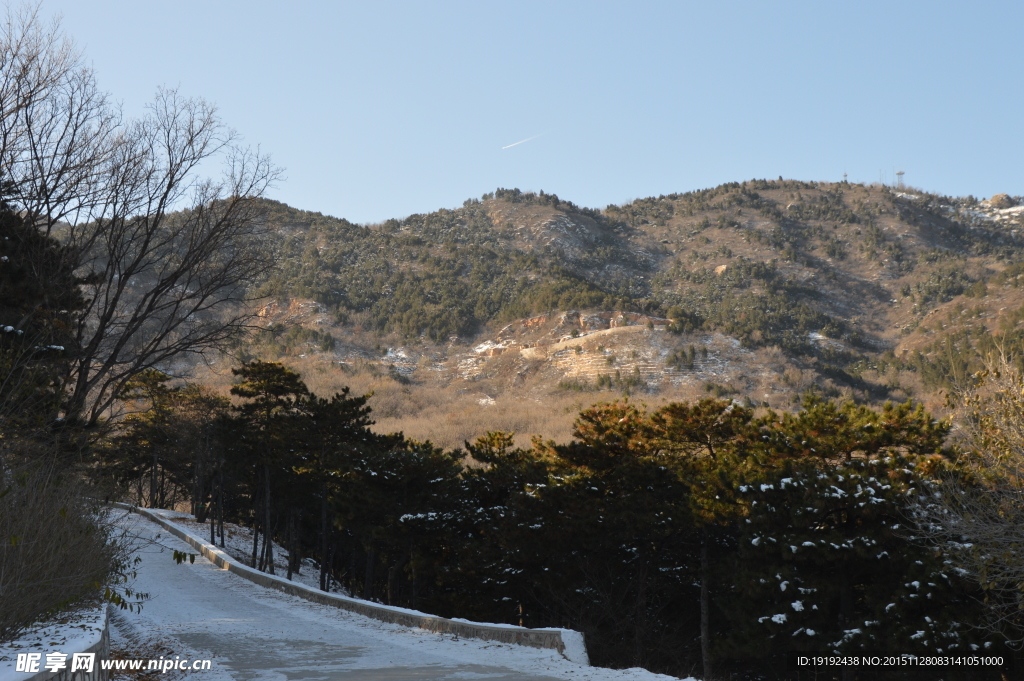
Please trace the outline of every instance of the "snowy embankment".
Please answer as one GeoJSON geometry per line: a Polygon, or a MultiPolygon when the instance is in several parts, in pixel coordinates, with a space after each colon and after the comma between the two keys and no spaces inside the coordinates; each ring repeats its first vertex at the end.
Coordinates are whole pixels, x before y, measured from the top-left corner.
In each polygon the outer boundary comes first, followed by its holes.
{"type": "MultiPolygon", "coordinates": [[[[77,653],[95,653],[98,660],[109,652],[109,637],[107,633],[107,605],[102,606],[69,613],[54,622],[32,628],[25,632],[17,639],[0,645],[0,681],[26,681],[35,677],[46,678],[53,676],[52,672],[45,671],[46,655],[55,652],[67,655],[65,662],[67,668],[71,667],[72,654],[77,653]],[[39,654],[38,663],[39,672],[16,672],[17,657],[19,653],[39,654]]],[[[83,675],[79,671],[74,678],[81,679],[83,675]]],[[[98,672],[99,663],[95,662],[94,667],[98,672]]]]}
{"type": "MultiPolygon", "coordinates": [[[[197,538],[174,524],[166,517],[157,518],[156,522],[129,515],[124,521],[147,543],[139,552],[143,560],[135,589],[152,595],[140,613],[120,613],[114,623],[120,629],[157,638],[177,656],[213,660],[213,670],[202,672],[203,679],[273,679],[296,678],[367,679],[444,679],[489,677],[520,681],[566,679],[601,681],[652,681],[672,678],[638,669],[618,670],[591,667],[571,660],[584,652],[567,645],[563,651],[512,644],[524,631],[548,635],[561,630],[528,630],[505,625],[480,625],[458,620],[450,620],[321,592],[247,568],[236,559],[197,538]],[[387,610],[395,615],[392,622],[370,619],[331,603],[317,601],[336,598],[355,606],[387,610]],[[202,555],[192,564],[176,565],[171,556],[173,550],[196,552],[196,544],[206,546],[210,558],[225,565],[219,567],[202,555]],[[432,631],[417,625],[403,626],[400,620],[446,622],[451,630],[432,631]],[[499,641],[467,638],[462,629],[479,633],[482,626],[499,641]],[[259,579],[240,579],[243,567],[259,579]],[[300,589],[317,596],[313,599],[296,596],[300,589]]],[[[165,515],[182,519],[182,514],[161,512],[165,515]]]]}

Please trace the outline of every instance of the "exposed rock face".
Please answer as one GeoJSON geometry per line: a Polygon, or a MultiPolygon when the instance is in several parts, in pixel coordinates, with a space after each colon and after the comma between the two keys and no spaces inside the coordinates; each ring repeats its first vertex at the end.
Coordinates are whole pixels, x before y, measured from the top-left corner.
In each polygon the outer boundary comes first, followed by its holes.
{"type": "Polygon", "coordinates": [[[1016,205],[1012,198],[1008,195],[1004,193],[1000,193],[993,196],[989,201],[990,206],[995,209],[1003,209],[1010,208],[1016,205]]]}
{"type": "Polygon", "coordinates": [[[327,308],[323,305],[314,301],[294,298],[282,301],[272,300],[257,311],[257,317],[267,323],[303,324],[321,325],[330,324],[331,320],[327,308]]]}

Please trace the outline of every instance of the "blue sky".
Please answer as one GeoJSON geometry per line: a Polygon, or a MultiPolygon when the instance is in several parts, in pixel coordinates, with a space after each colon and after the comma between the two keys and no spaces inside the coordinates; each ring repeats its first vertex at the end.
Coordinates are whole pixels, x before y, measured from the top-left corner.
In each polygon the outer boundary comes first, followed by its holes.
{"type": "Polygon", "coordinates": [[[644,2],[332,2],[43,0],[44,15],[63,14],[63,25],[95,68],[101,87],[136,115],[161,85],[217,103],[223,120],[285,167],[285,177],[269,196],[297,207],[368,223],[453,206],[499,187],[544,190],[584,206],[600,207],[644,196],[693,190],[756,177],[835,181],[892,182],[894,170],[904,170],[907,184],[950,195],[1024,194],[1022,119],[1024,76],[1024,2],[644,2]]]}

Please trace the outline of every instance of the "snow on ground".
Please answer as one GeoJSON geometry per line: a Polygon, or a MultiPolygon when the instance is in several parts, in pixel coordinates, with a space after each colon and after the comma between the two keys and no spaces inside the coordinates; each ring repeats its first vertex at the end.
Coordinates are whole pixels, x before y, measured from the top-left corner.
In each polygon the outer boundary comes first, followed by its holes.
{"type": "MultiPolygon", "coordinates": [[[[223,550],[231,556],[246,565],[250,565],[253,538],[251,528],[225,522],[225,538],[223,550]]],[[[194,536],[210,544],[210,530],[209,523],[198,523],[192,514],[158,509],[147,510],[175,523],[194,536]]],[[[311,559],[304,559],[299,573],[293,573],[292,581],[314,588],[319,588],[319,566],[311,559]]],[[[274,546],[274,555],[275,575],[283,577],[287,577],[287,568],[288,552],[275,541],[274,546]]],[[[348,595],[347,591],[333,583],[331,591],[348,595]]],[[[219,535],[215,544],[220,547],[219,535]]],[[[195,549],[190,549],[189,553],[195,553],[195,549]]]]}
{"type": "Polygon", "coordinates": [[[485,340],[485,341],[474,347],[473,350],[477,354],[486,352],[490,350],[499,349],[503,349],[508,346],[508,342],[497,342],[489,340],[485,340]]]}
{"type": "Polygon", "coordinates": [[[192,563],[175,564],[172,550],[194,553],[194,549],[147,520],[133,514],[122,521],[141,537],[139,576],[134,588],[151,595],[140,613],[121,613],[115,622],[122,636],[149,636],[182,657],[213,659],[213,670],[192,673],[205,681],[322,679],[334,681],[355,680],[421,681],[447,679],[489,679],[495,681],[545,681],[566,680],[601,681],[667,681],[672,678],[638,669],[616,670],[584,666],[568,661],[556,651],[444,635],[377,621],[259,586],[219,568],[200,556],[192,563]]]}
{"type": "Polygon", "coordinates": [[[42,653],[40,669],[45,662],[47,653],[60,652],[70,655],[76,652],[82,652],[100,641],[104,625],[104,605],[66,614],[49,623],[31,628],[20,635],[17,639],[0,645],[0,681],[12,681],[30,678],[34,674],[16,671],[17,653],[42,653]]]}

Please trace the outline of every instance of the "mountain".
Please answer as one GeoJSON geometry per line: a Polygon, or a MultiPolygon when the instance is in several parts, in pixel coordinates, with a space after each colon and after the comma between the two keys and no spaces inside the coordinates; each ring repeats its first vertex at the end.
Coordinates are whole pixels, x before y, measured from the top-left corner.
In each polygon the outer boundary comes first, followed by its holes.
{"type": "Polygon", "coordinates": [[[262,331],[240,353],[284,361],[321,378],[324,389],[347,383],[357,390],[373,390],[378,426],[454,445],[489,428],[564,437],[577,405],[629,394],[650,404],[713,393],[759,405],[788,408],[808,391],[867,402],[916,399],[940,408],[941,392],[979,368],[985,352],[1022,346],[1024,251],[1024,200],[1001,194],[988,200],[939,196],[910,188],[780,180],[730,183],[708,190],[646,198],[600,210],[581,208],[552,194],[499,189],[456,208],[365,226],[267,201],[267,223],[280,268],[252,289],[267,299],[261,310],[262,331]]]}

